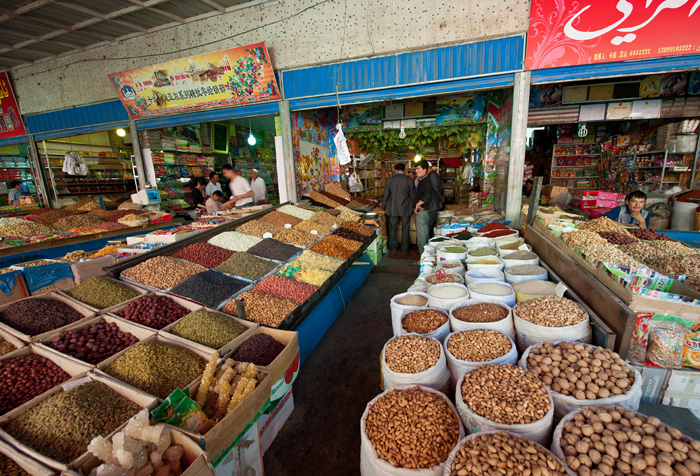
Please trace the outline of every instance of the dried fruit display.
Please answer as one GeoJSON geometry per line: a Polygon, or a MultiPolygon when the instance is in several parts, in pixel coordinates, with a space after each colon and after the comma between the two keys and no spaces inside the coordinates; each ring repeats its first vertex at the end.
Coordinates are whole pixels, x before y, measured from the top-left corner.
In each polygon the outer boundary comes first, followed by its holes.
{"type": "Polygon", "coordinates": [[[12,358],[0,360],[0,414],[4,414],[70,378],[70,376],[51,360],[37,354],[31,354],[12,358]]]}
{"type": "Polygon", "coordinates": [[[146,326],[158,330],[169,325],[188,314],[190,310],[166,296],[144,296],[131,302],[117,314],[126,319],[146,326]]]}
{"type": "Polygon", "coordinates": [[[122,272],[122,276],[130,279],[142,285],[161,290],[166,290],[178,285],[198,273],[204,272],[205,268],[197,264],[167,256],[157,256],[140,263],[133,267],[122,272]]]}
{"type": "Polygon", "coordinates": [[[59,328],[77,321],[85,317],[85,316],[63,301],[53,299],[37,298],[31,298],[18,301],[12,304],[0,314],[0,322],[5,324],[25,334],[33,336],[59,328]]]}
{"type": "Polygon", "coordinates": [[[105,278],[93,277],[84,281],[67,291],[67,294],[79,301],[98,309],[105,309],[111,307],[139,296],[139,292],[121,283],[105,278]]]}
{"type": "Polygon", "coordinates": [[[232,360],[243,362],[251,362],[260,366],[266,366],[273,362],[276,357],[285,349],[285,345],[278,341],[273,337],[267,334],[260,333],[252,336],[241,344],[231,355],[232,360]]]}
{"type": "Polygon", "coordinates": [[[557,296],[546,296],[520,302],[515,306],[514,311],[519,317],[527,321],[538,325],[550,327],[562,327],[574,325],[587,319],[587,313],[575,302],[567,298],[561,298],[557,296]]]}
{"type": "Polygon", "coordinates": [[[121,331],[115,322],[108,323],[102,318],[100,322],[87,325],[77,329],[71,329],[63,332],[56,336],[50,341],[46,345],[60,352],[71,356],[79,360],[95,365],[128,347],[137,343],[138,339],[131,333],[121,331]]]}
{"type": "Polygon", "coordinates": [[[247,328],[233,319],[223,314],[209,311],[197,311],[189,314],[180,320],[169,332],[175,335],[206,346],[215,349],[219,349],[227,344],[245,332],[247,328]]]}
{"type": "Polygon", "coordinates": [[[246,234],[260,238],[263,238],[264,233],[269,233],[273,235],[283,229],[279,226],[272,223],[260,220],[253,220],[248,222],[244,223],[236,228],[236,231],[241,233],[246,234]]]}
{"type": "Polygon", "coordinates": [[[247,252],[252,255],[257,256],[261,258],[268,259],[280,262],[285,262],[301,252],[301,249],[295,246],[280,242],[271,238],[264,238],[261,242],[250,248],[247,252]]]}
{"type": "Polygon", "coordinates": [[[259,283],[253,287],[252,291],[261,292],[282,299],[288,300],[298,304],[302,304],[306,301],[319,289],[315,286],[298,282],[292,279],[277,275],[272,275],[265,278],[259,283]]]}
{"type": "Polygon", "coordinates": [[[242,277],[254,281],[261,278],[274,270],[279,265],[271,261],[254,256],[246,252],[238,252],[216,267],[215,270],[220,272],[242,277]]]}
{"type": "Polygon", "coordinates": [[[300,218],[277,211],[272,211],[260,218],[262,220],[273,224],[280,227],[284,227],[288,224],[293,226],[299,223],[304,220],[300,218]]]}
{"type": "Polygon", "coordinates": [[[223,307],[222,311],[234,316],[238,316],[238,301],[242,301],[245,305],[244,310],[246,320],[264,325],[270,327],[279,327],[284,321],[299,305],[291,301],[253,290],[241,293],[235,300],[230,301],[223,307]]]}
{"type": "Polygon", "coordinates": [[[227,276],[221,273],[209,270],[195,275],[171,289],[170,293],[181,296],[202,304],[211,308],[216,308],[222,303],[251,284],[249,282],[227,276]]]}
{"type": "Polygon", "coordinates": [[[173,257],[185,260],[202,266],[205,268],[214,268],[230,258],[235,252],[206,243],[195,243],[185,247],[173,254],[173,257]]]}

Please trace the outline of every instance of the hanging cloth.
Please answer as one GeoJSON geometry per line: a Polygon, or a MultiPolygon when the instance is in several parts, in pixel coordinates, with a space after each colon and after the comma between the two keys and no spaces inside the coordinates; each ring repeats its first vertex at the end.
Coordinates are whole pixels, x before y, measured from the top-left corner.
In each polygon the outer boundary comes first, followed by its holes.
{"type": "Polygon", "coordinates": [[[337,124],[336,128],[338,132],[334,138],[334,143],[336,147],[337,153],[338,158],[340,165],[347,165],[351,160],[349,150],[347,145],[347,141],[342,130],[341,124],[337,124]]]}
{"type": "Polygon", "coordinates": [[[76,175],[83,176],[87,175],[87,166],[84,159],[76,152],[70,152],[64,156],[64,159],[62,169],[63,172],[69,175],[76,175]]]}

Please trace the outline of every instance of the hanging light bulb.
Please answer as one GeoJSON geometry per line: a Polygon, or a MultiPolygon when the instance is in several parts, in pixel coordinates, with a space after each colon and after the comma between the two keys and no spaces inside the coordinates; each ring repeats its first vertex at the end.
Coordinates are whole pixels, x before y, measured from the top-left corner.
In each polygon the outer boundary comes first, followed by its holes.
{"type": "Polygon", "coordinates": [[[405,139],[406,135],[405,130],[403,123],[404,122],[401,122],[401,126],[399,136],[400,139],[405,139]]]}
{"type": "Polygon", "coordinates": [[[126,132],[123,128],[119,128],[116,130],[116,134],[120,137],[124,137],[126,136],[126,132]]]}
{"type": "Polygon", "coordinates": [[[254,146],[256,143],[256,139],[252,133],[252,129],[251,122],[249,119],[249,130],[250,132],[247,141],[249,145],[254,146]]]}
{"type": "Polygon", "coordinates": [[[421,161],[421,156],[418,154],[417,153],[414,159],[414,163],[415,162],[417,163],[421,161]]]}

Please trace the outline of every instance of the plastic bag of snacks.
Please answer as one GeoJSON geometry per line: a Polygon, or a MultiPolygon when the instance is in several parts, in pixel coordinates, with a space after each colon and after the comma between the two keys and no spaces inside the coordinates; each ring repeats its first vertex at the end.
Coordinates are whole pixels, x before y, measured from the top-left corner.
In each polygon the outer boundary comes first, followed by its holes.
{"type": "Polygon", "coordinates": [[[676,369],[681,368],[684,349],[685,336],[692,329],[678,322],[653,321],[649,327],[649,335],[647,349],[647,359],[652,363],[661,367],[676,369]]]}
{"type": "Polygon", "coordinates": [[[698,332],[692,332],[687,334],[685,338],[682,365],[688,367],[700,369],[700,331],[698,332]]]}

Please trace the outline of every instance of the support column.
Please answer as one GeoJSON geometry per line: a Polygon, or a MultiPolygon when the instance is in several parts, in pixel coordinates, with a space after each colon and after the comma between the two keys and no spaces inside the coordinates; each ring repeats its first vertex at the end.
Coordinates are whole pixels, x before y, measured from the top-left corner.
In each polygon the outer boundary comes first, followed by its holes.
{"type": "Polygon", "coordinates": [[[287,201],[296,202],[298,199],[296,191],[295,167],[294,163],[292,137],[292,120],[289,105],[289,101],[284,100],[279,103],[280,122],[282,137],[276,140],[277,152],[278,185],[280,189],[280,203],[287,201]],[[281,142],[281,148],[279,147],[278,142],[281,142]]]}
{"type": "Polygon", "coordinates": [[[136,126],[136,121],[132,119],[129,122],[129,127],[132,140],[132,145],[134,153],[134,159],[136,167],[138,179],[138,190],[146,189],[146,183],[145,170],[138,132],[136,126]]]}
{"type": "MultiPolygon", "coordinates": [[[[41,159],[33,135],[29,134],[28,137],[29,141],[28,150],[32,167],[32,172],[34,175],[35,186],[38,194],[45,207],[51,207],[52,203],[49,197],[47,181],[48,180],[45,176],[45,170],[41,163],[41,159]]],[[[47,158],[47,165],[50,165],[47,158]]]]}
{"type": "Polygon", "coordinates": [[[530,71],[515,73],[510,151],[505,216],[506,220],[513,222],[514,228],[519,227],[521,207],[522,183],[524,172],[526,145],[527,121],[529,104],[530,82],[530,71]]]}

